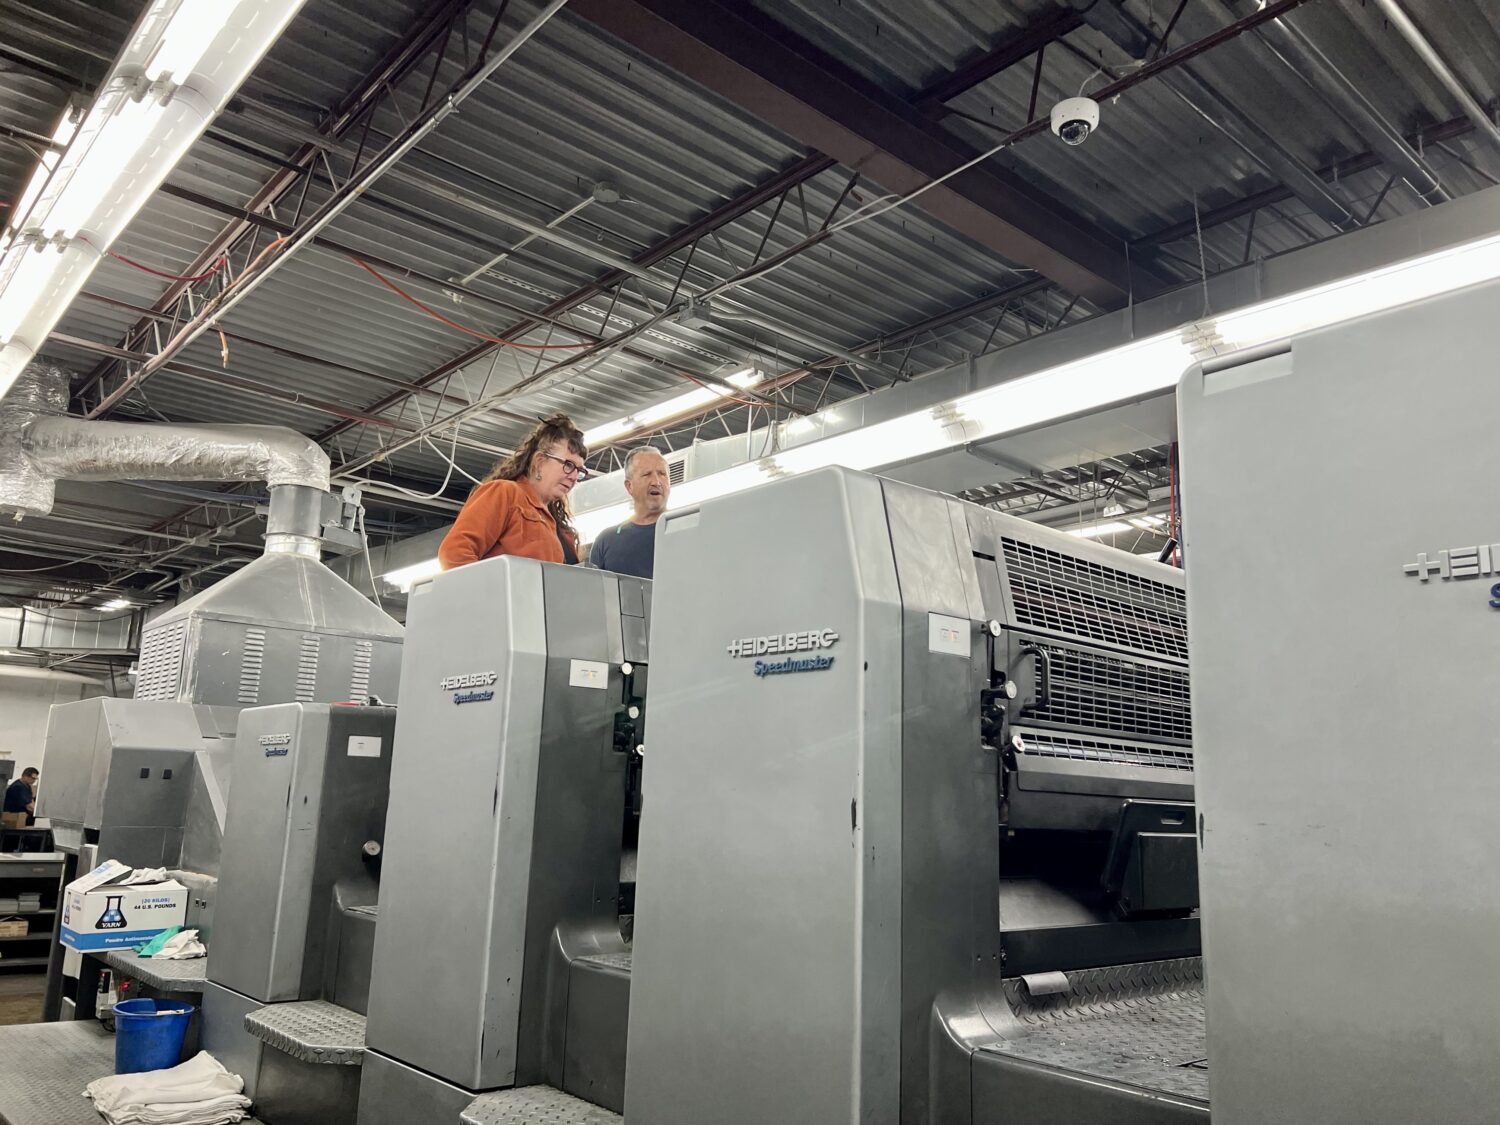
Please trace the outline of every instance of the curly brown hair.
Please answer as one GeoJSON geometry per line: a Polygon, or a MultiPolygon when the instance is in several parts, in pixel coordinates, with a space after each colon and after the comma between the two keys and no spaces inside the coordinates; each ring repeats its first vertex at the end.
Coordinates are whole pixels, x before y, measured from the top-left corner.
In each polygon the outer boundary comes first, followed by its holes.
{"type": "MultiPolygon", "coordinates": [[[[485,482],[497,480],[523,480],[529,477],[537,452],[563,441],[582,463],[589,456],[582,432],[566,413],[557,413],[541,420],[526,437],[513,453],[497,462],[485,478],[485,482]]],[[[560,525],[572,531],[571,512],[567,497],[549,503],[549,510],[560,525]]]]}

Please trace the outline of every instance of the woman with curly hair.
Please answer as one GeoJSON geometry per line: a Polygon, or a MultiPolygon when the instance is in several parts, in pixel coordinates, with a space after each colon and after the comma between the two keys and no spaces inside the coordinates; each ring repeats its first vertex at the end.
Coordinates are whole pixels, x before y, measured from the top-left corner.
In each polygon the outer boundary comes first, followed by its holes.
{"type": "Polygon", "coordinates": [[[568,494],[583,475],[587,452],[582,433],[565,413],[544,418],[510,456],[497,463],[487,478],[472,491],[438,552],[444,570],[500,555],[516,555],[547,562],[577,564],[578,538],[571,522],[568,494]]]}

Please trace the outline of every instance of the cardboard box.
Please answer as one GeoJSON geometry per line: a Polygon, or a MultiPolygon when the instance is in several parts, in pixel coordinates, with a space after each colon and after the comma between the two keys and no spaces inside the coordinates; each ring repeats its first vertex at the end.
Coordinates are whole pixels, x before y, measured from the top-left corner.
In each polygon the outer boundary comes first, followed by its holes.
{"type": "Polygon", "coordinates": [[[166,928],[185,923],[188,889],[175,881],[137,886],[121,886],[111,883],[129,874],[129,867],[109,860],[86,875],[69,884],[63,893],[60,941],[65,947],[81,952],[97,952],[109,949],[128,948],[143,944],[166,928]]]}

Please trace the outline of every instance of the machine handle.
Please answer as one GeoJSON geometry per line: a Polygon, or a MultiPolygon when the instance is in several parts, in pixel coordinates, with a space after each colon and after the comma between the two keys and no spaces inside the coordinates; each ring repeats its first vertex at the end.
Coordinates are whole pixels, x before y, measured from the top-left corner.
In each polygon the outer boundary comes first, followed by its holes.
{"type": "Polygon", "coordinates": [[[1024,656],[1029,655],[1035,660],[1037,671],[1035,708],[1046,708],[1050,701],[1050,685],[1051,677],[1050,654],[1037,644],[1027,644],[1020,647],[1019,652],[1024,656]]]}

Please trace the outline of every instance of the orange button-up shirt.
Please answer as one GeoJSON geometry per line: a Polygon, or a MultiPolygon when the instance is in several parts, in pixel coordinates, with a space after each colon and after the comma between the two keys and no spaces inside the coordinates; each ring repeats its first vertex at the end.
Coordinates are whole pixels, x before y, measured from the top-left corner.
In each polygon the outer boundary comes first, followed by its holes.
{"type": "MultiPolygon", "coordinates": [[[[439,549],[439,560],[445,570],[484,559],[508,554],[561,564],[565,559],[556,521],[526,481],[496,480],[478,485],[471,493],[439,549]]],[[[564,529],[562,533],[567,536],[576,556],[578,543],[572,531],[564,529]]]]}

